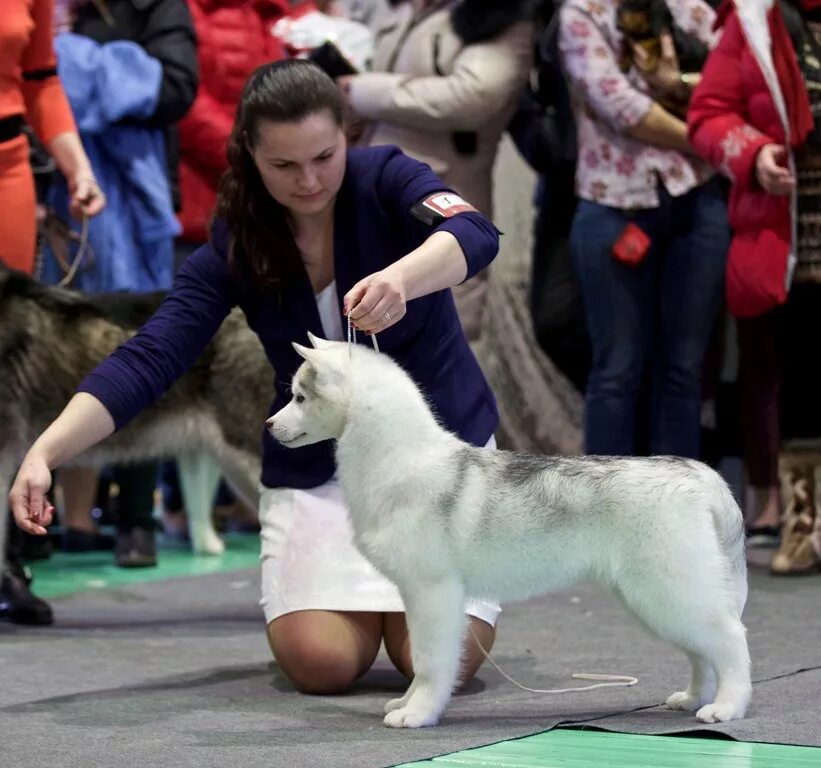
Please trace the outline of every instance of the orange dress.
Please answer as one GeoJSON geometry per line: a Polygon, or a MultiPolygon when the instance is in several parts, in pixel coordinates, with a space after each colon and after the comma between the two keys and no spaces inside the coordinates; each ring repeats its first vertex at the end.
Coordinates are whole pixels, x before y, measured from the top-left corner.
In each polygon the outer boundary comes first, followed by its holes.
{"type": "Polygon", "coordinates": [[[60,133],[77,130],[70,109],[56,72],[56,62],[52,46],[53,28],[53,0],[3,0],[0,15],[0,260],[9,266],[31,273],[34,264],[36,235],[34,182],[29,162],[29,147],[27,139],[20,131],[22,120],[28,123],[45,146],[60,133]]]}

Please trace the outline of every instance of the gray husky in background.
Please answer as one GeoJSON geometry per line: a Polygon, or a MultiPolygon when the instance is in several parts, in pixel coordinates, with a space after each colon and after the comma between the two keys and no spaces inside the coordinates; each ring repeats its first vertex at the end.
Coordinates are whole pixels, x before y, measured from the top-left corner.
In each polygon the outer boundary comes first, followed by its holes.
{"type": "MultiPolygon", "coordinates": [[[[230,314],[197,363],[154,405],[121,430],[75,459],[73,465],[96,467],[176,456],[194,552],[219,555],[225,547],[212,525],[211,514],[214,494],[221,472],[239,496],[256,510],[260,477],[261,427],[268,413],[273,389],[273,372],[260,343],[238,310],[230,314]]],[[[0,500],[0,530],[6,518],[7,493],[17,467],[33,441],[58,416],[86,374],[129,337],[149,318],[162,299],[162,294],[110,294],[91,296],[40,284],[25,275],[0,267],[0,500]]]]}
{"type": "Polygon", "coordinates": [[[693,667],[689,687],[668,697],[668,708],[693,711],[702,723],[743,718],[751,696],[750,659],[741,615],[748,595],[742,517],[729,488],[717,473],[697,461],[673,458],[545,457],[474,448],[441,428],[411,378],[388,357],[362,347],[311,339],[315,350],[293,345],[305,361],[293,378],[293,399],[267,422],[273,437],[291,448],[327,439],[337,440],[336,459],[358,549],[399,588],[406,610],[415,676],[405,695],[386,704],[386,726],[415,727],[437,724],[447,704],[458,675],[466,596],[516,601],[587,578],[606,586],[647,629],[686,653],[693,667]]]}

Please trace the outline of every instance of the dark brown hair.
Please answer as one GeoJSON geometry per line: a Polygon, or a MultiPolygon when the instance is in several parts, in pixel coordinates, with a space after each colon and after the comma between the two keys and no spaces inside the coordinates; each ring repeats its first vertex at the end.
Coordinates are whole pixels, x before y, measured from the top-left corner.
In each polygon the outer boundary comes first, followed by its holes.
{"type": "Polygon", "coordinates": [[[228,259],[229,267],[234,274],[248,279],[264,290],[271,290],[297,273],[301,266],[301,259],[292,233],[287,221],[285,208],[272,197],[265,187],[248,148],[257,144],[259,121],[284,122],[297,122],[327,109],[338,126],[343,127],[344,101],[334,81],[314,64],[306,60],[290,59],[263,65],[253,73],[244,87],[228,146],[228,169],[221,179],[218,190],[216,215],[224,218],[231,234],[228,259]]]}

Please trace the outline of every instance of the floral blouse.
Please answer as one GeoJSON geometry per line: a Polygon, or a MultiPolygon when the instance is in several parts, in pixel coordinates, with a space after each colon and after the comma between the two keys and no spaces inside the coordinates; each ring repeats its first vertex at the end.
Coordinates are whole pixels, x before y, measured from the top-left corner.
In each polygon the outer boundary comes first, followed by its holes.
{"type": "MultiPolygon", "coordinates": [[[[622,209],[653,208],[659,205],[657,185],[659,179],[672,196],[682,195],[709,178],[713,172],[706,163],[692,155],[643,143],[628,136],[626,131],[642,121],[652,104],[648,86],[634,68],[625,74],[618,66],[623,37],[616,27],[616,1],[612,0],[565,0],[560,13],[559,43],[565,74],[574,97],[574,110],[577,127],[578,159],[576,174],[577,195],[583,199],[622,209]]],[[[712,28],[715,18],[713,9],[701,0],[665,0],[678,26],[712,48],[716,39],[712,28]]]]}

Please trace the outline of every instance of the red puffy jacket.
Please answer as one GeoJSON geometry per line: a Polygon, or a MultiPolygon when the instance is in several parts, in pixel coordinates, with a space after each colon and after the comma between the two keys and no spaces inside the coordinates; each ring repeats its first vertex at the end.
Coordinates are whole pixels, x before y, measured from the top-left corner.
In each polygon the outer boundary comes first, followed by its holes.
{"type": "Polygon", "coordinates": [[[780,13],[777,7],[768,10],[766,0],[743,0],[743,10],[728,4],[722,37],[703,69],[701,82],[693,93],[688,114],[689,137],[696,150],[733,180],[729,209],[730,223],[734,234],[728,258],[726,288],[729,308],[736,317],[749,317],[761,314],[786,301],[793,247],[794,206],[790,196],[774,196],[765,192],[756,181],[755,164],[758,151],[767,144],[787,145],[787,132],[772,93],[781,93],[769,50],[753,50],[747,40],[768,40],[769,13],[780,13]]]}
{"type": "Polygon", "coordinates": [[[298,5],[302,13],[307,3],[291,3],[287,0],[188,0],[198,39],[198,58],[200,69],[200,83],[194,105],[179,125],[180,141],[180,177],[182,204],[180,219],[183,229],[182,239],[192,242],[204,242],[207,238],[207,228],[215,204],[217,184],[227,165],[227,144],[242,90],[249,75],[261,64],[286,57],[286,52],[279,40],[272,36],[271,28],[278,19],[292,12],[292,5],[298,5]]]}

